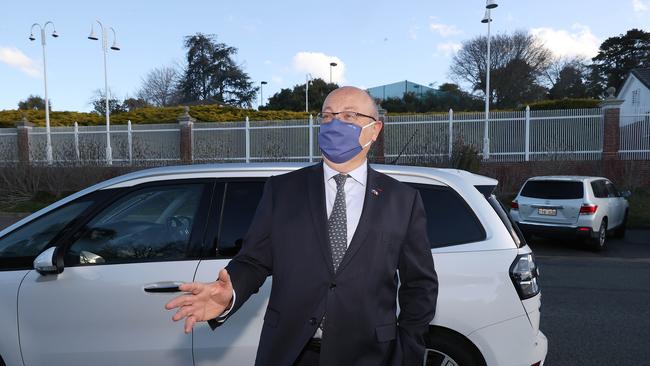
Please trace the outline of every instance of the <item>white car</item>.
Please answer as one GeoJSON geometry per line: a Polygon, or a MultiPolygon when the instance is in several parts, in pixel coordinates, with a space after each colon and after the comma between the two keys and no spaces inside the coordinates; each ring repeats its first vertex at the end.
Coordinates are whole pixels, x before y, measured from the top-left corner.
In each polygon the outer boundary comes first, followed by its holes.
{"type": "Polygon", "coordinates": [[[533,235],[585,239],[595,251],[605,249],[606,237],[608,232],[612,232],[616,237],[623,237],[625,233],[629,207],[626,197],[630,195],[630,191],[620,192],[608,179],[601,177],[577,176],[540,176],[529,178],[523,185],[512,203],[510,212],[511,216],[517,223],[524,235],[529,238],[533,235]]]}
{"type": "MultiPolygon", "coordinates": [[[[170,321],[173,314],[163,307],[174,296],[179,282],[215,280],[218,272],[238,250],[261,195],[265,178],[307,166],[303,164],[218,164],[155,168],[127,174],[93,186],[52,204],[0,232],[0,365],[16,366],[59,365],[253,365],[272,278],[226,323],[213,332],[205,323],[197,324],[190,336],[183,333],[183,324],[170,321]]],[[[539,329],[541,294],[537,283],[538,271],[530,248],[492,193],[498,181],[461,170],[376,165],[376,169],[419,189],[428,215],[428,229],[440,285],[437,310],[426,339],[429,359],[427,365],[500,366],[542,365],[547,351],[547,339],[539,329]]]]}

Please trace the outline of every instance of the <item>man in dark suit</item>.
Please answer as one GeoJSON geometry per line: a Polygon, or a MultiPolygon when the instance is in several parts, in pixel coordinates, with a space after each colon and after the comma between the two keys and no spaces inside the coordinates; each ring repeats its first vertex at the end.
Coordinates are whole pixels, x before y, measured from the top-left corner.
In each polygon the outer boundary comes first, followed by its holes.
{"type": "Polygon", "coordinates": [[[196,321],[208,321],[213,329],[233,315],[250,296],[256,292],[269,275],[274,277],[257,354],[256,365],[282,366],[297,365],[422,365],[425,351],[423,337],[435,312],[438,285],[426,229],[426,216],[418,191],[370,168],[366,158],[370,144],[376,140],[382,128],[374,101],[364,90],[345,86],[332,92],[326,99],[320,114],[319,144],[323,155],[323,163],[268,179],[262,198],[240,252],[220,273],[217,281],[205,284],[199,283],[184,284],[179,289],[189,293],[175,298],[166,305],[167,309],[179,308],[172,320],[185,319],[185,331],[190,332],[196,321]],[[397,317],[397,298],[400,310],[397,317]]]}

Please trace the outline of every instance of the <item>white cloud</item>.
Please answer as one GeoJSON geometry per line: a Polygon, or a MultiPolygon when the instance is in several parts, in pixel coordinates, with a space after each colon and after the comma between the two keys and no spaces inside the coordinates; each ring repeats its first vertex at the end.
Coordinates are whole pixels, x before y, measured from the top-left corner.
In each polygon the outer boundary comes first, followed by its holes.
{"type": "Polygon", "coordinates": [[[420,29],[420,27],[416,25],[412,25],[409,29],[409,37],[414,40],[416,40],[418,37],[418,33],[420,29]]]}
{"type": "Polygon", "coordinates": [[[266,65],[271,65],[272,63],[272,61],[270,60],[265,60],[264,63],[266,65]]]}
{"type": "Polygon", "coordinates": [[[444,54],[445,57],[449,57],[454,55],[460,50],[462,46],[460,43],[452,42],[448,42],[446,43],[442,43],[437,45],[437,49],[440,53],[444,54]]]}
{"type": "Polygon", "coordinates": [[[585,56],[590,58],[595,56],[598,52],[600,41],[591,31],[589,27],[575,23],[569,31],[562,29],[556,29],[545,27],[531,29],[530,33],[538,38],[552,51],[554,55],[561,57],[568,56],[585,56]]]}
{"type": "Polygon", "coordinates": [[[449,25],[437,22],[437,17],[430,17],[430,22],[429,26],[430,30],[439,34],[444,37],[447,37],[460,34],[463,32],[453,25],[449,25]]]}
{"type": "Polygon", "coordinates": [[[649,7],[650,6],[643,1],[641,0],[632,0],[632,5],[635,12],[640,13],[648,11],[649,7]]]}
{"type": "Polygon", "coordinates": [[[11,67],[16,68],[28,75],[32,77],[40,77],[40,72],[36,65],[36,62],[31,59],[21,51],[14,47],[0,47],[0,62],[7,64],[11,67]]]}
{"type": "Polygon", "coordinates": [[[337,57],[318,52],[309,52],[303,51],[296,54],[293,59],[293,67],[295,71],[302,73],[311,73],[314,78],[320,78],[328,82],[330,78],[330,63],[334,62],[338,65],[332,68],[332,81],[340,85],[346,82],[345,75],[345,64],[337,57]]]}
{"type": "Polygon", "coordinates": [[[272,81],[276,84],[283,84],[284,80],[281,76],[275,75],[274,74],[271,78],[272,81]]]}

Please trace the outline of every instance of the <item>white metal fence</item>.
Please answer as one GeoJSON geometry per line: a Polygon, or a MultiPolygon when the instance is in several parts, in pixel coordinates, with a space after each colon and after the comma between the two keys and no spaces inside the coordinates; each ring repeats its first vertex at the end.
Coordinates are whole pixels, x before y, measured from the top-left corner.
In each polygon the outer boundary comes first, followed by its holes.
{"type": "Polygon", "coordinates": [[[627,114],[621,115],[620,146],[619,155],[621,159],[630,160],[636,160],[640,159],[645,160],[650,159],[650,107],[640,109],[641,112],[634,114],[627,114]]]}
{"type": "MultiPolygon", "coordinates": [[[[490,161],[567,160],[588,160],[601,159],[603,143],[603,118],[601,109],[582,109],[539,111],[530,111],[527,107],[526,111],[492,112],[488,124],[489,152],[486,156],[490,161]]],[[[314,161],[320,158],[317,136],[319,127],[312,118],[301,120],[268,121],[200,122],[192,125],[192,160],[199,162],[216,161],[314,161]]],[[[399,158],[399,163],[421,163],[449,160],[456,144],[472,145],[482,157],[485,125],[484,113],[454,113],[451,109],[448,113],[389,116],[385,117],[384,136],[384,151],[387,162],[399,158]]],[[[109,129],[114,164],[151,163],[175,163],[181,160],[179,123],[134,125],[130,123],[126,125],[114,125],[109,129]]],[[[77,126],[73,127],[52,127],[51,137],[54,163],[104,163],[106,159],[106,126],[77,126]]],[[[644,114],[628,118],[637,118],[632,122],[621,127],[621,158],[650,159],[650,115],[644,114]]],[[[0,129],[0,162],[14,162],[18,160],[17,133],[15,129],[0,129]]],[[[46,130],[39,127],[30,132],[29,154],[31,162],[46,163],[46,130]]]]}

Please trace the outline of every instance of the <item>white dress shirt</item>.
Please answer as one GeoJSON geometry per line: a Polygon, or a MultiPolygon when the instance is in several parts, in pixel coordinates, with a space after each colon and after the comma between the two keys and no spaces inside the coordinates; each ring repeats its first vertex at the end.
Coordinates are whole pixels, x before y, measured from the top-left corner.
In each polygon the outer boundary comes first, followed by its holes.
{"type": "MultiPolygon", "coordinates": [[[[347,173],[348,177],[345,182],[344,187],[346,203],[347,233],[347,245],[349,246],[358,225],[361,216],[364,202],[367,178],[367,164],[365,160],[360,166],[347,173]]],[[[340,173],[333,169],[323,162],[325,186],[325,195],[327,214],[327,218],[331,215],[337,191],[336,181],[332,178],[340,173]]]]}

